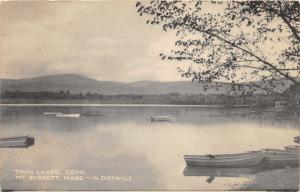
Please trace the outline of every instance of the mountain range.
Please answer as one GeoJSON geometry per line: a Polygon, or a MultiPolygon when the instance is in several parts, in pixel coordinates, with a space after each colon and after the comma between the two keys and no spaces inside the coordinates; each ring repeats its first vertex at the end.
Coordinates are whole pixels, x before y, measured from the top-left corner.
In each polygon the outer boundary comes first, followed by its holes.
{"type": "MultiPolygon", "coordinates": [[[[127,83],[123,82],[104,81],[100,81],[76,74],[64,74],[60,75],[53,75],[30,78],[22,79],[0,79],[1,92],[8,91],[36,92],[49,91],[57,92],[62,91],[68,91],[71,93],[95,93],[109,95],[127,94],[142,95],[155,95],[172,93],[187,94],[227,94],[231,89],[231,85],[227,83],[214,82],[209,86],[208,90],[204,91],[204,87],[201,83],[189,81],[173,81],[169,82],[151,81],[140,81],[127,83]]],[[[285,80],[280,80],[283,86],[279,86],[278,91],[283,91],[289,87],[290,83],[285,80]]],[[[256,93],[264,93],[261,91],[256,91],[256,93]]]]}

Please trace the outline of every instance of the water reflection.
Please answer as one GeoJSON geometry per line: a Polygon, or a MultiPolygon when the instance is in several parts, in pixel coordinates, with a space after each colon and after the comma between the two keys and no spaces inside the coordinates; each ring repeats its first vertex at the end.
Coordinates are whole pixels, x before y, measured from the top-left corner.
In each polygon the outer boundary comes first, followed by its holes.
{"type": "Polygon", "coordinates": [[[240,186],[240,189],[247,190],[299,190],[299,168],[295,167],[282,166],[280,167],[265,167],[261,166],[246,168],[207,168],[191,167],[187,166],[183,171],[183,175],[188,177],[195,176],[200,177],[205,177],[207,183],[212,184],[218,180],[224,178],[253,178],[248,182],[243,185],[245,186],[240,186]]]}
{"type": "Polygon", "coordinates": [[[208,183],[212,183],[215,177],[248,177],[252,175],[254,175],[260,172],[263,172],[269,169],[263,169],[258,167],[236,168],[203,168],[186,166],[183,172],[184,177],[185,176],[205,176],[209,177],[207,181],[208,183]],[[213,179],[209,179],[212,178],[214,178],[213,179]]]}
{"type": "MultiPolygon", "coordinates": [[[[221,177],[210,183],[205,182],[207,178],[199,177],[185,177],[182,173],[186,165],[182,156],[186,154],[235,153],[264,148],[282,148],[287,145],[293,144],[293,137],[299,134],[299,125],[289,120],[284,124],[276,118],[263,119],[261,124],[257,116],[246,117],[226,116],[227,110],[220,108],[170,107],[86,107],[54,107],[1,107],[1,136],[8,137],[18,135],[31,135],[36,138],[35,145],[25,150],[15,149],[0,149],[0,158],[1,186],[8,189],[12,188],[17,189],[69,190],[73,189],[82,190],[86,189],[93,190],[139,190],[143,189],[152,190],[223,190],[238,189],[255,180],[256,175],[245,177],[221,177]],[[132,176],[133,180],[129,182],[94,182],[90,181],[80,182],[40,182],[16,181],[13,172],[15,168],[24,169],[56,169],[63,170],[75,168],[85,170],[88,175],[100,175],[132,176]],[[90,117],[83,117],[72,119],[59,118],[42,115],[45,111],[49,112],[78,113],[100,113],[104,116],[90,117]],[[176,122],[152,123],[148,120],[151,115],[171,115],[176,117],[176,122]]],[[[247,108],[237,109],[231,113],[240,113],[252,110],[247,108]]]]}
{"type": "MultiPolygon", "coordinates": [[[[270,167],[262,166],[249,167],[239,168],[204,168],[196,167],[186,166],[183,172],[184,177],[185,176],[203,176],[214,177],[247,177],[255,175],[266,171],[270,171],[286,169],[296,168],[299,166],[291,166],[293,167],[285,166],[270,167]]],[[[208,184],[212,182],[212,180],[207,180],[208,184]]]]}

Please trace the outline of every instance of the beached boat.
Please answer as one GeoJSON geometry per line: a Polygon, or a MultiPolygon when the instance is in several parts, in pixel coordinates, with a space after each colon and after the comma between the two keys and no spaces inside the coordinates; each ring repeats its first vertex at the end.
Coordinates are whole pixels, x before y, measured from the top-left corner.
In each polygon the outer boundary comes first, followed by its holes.
{"type": "Polygon", "coordinates": [[[285,147],[285,150],[291,152],[291,151],[300,153],[300,146],[298,145],[289,145],[285,147]]]}
{"type": "Polygon", "coordinates": [[[26,148],[30,146],[34,145],[34,138],[32,137],[26,136],[22,136],[20,137],[16,137],[4,138],[0,138],[0,147],[5,148],[22,148],[26,147],[26,148]]]}
{"type": "Polygon", "coordinates": [[[186,162],[187,166],[204,167],[249,167],[257,165],[263,160],[264,156],[264,152],[262,151],[251,151],[249,152],[233,154],[210,155],[185,155],[184,158],[186,162]]]}
{"type": "Polygon", "coordinates": [[[292,146],[289,146],[285,147],[285,150],[273,149],[265,149],[264,155],[268,166],[299,166],[300,158],[300,148],[299,148],[292,146]]]}
{"type": "Polygon", "coordinates": [[[52,115],[63,114],[60,112],[45,112],[42,114],[47,115],[52,115]]]}
{"type": "Polygon", "coordinates": [[[155,121],[173,121],[176,119],[174,117],[170,116],[151,116],[151,118],[150,118],[152,122],[155,121]]]}
{"type": "Polygon", "coordinates": [[[79,118],[80,116],[80,114],[76,114],[78,113],[74,114],[56,114],[56,117],[60,117],[73,118],[79,118]]]}
{"type": "MultiPolygon", "coordinates": [[[[300,134],[299,136],[295,136],[294,138],[294,142],[300,144],[300,134]]],[[[300,120],[300,119],[299,118],[299,120],[300,120]]]]}

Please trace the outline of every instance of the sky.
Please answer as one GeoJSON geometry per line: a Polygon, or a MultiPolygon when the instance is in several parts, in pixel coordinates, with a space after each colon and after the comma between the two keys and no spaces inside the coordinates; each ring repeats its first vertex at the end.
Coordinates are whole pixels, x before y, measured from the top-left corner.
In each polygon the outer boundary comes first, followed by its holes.
{"type": "Polygon", "coordinates": [[[141,17],[137,14],[135,6],[135,1],[106,1],[56,2],[52,1],[44,2],[38,1],[24,2],[1,2],[0,13],[1,14],[0,71],[1,78],[6,78],[15,79],[57,74],[78,74],[99,80],[130,82],[142,80],[172,81],[177,80],[184,80],[177,71],[177,64],[166,61],[162,61],[159,56],[159,53],[169,50],[173,45],[175,36],[171,33],[163,32],[159,27],[145,24],[147,18],[141,17]]]}

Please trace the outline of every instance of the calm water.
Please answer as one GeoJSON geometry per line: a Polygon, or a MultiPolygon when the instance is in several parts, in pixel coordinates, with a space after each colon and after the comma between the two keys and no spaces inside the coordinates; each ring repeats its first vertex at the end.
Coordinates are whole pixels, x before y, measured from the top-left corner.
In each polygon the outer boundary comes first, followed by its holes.
{"type": "MultiPolygon", "coordinates": [[[[256,183],[263,173],[249,174],[237,171],[240,177],[231,176],[223,177],[217,177],[212,183],[206,182],[210,175],[198,176],[184,176],[185,163],[182,155],[191,154],[234,153],[265,148],[282,148],[287,145],[293,144],[293,137],[299,134],[300,128],[298,120],[284,117],[261,116],[254,113],[241,118],[241,114],[250,114],[255,108],[240,108],[228,109],[220,107],[182,106],[1,106],[1,137],[28,135],[35,137],[35,145],[26,149],[8,149],[0,148],[0,163],[1,188],[6,189],[41,189],[46,190],[57,189],[62,190],[73,189],[82,190],[86,189],[95,190],[116,190],[120,189],[135,190],[144,189],[153,190],[157,189],[180,190],[218,190],[241,189],[256,183]],[[63,175],[67,169],[84,170],[84,176],[122,176],[126,178],[132,177],[130,181],[89,180],[85,178],[84,181],[43,181],[39,182],[26,180],[22,181],[15,179],[14,169],[27,170],[32,170],[56,169],[63,175]],[[71,113],[103,113],[101,117],[59,118],[49,115],[43,115],[43,112],[52,112],[71,113]],[[173,122],[161,122],[151,123],[148,118],[152,115],[172,115],[177,119],[173,122]]],[[[273,174],[280,173],[277,169],[273,174]]]]}

